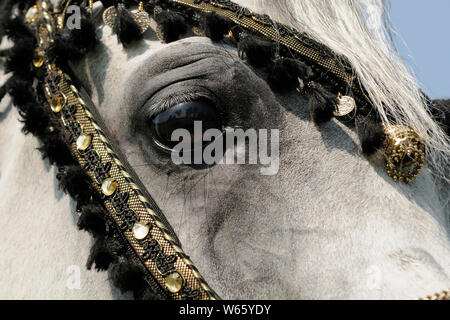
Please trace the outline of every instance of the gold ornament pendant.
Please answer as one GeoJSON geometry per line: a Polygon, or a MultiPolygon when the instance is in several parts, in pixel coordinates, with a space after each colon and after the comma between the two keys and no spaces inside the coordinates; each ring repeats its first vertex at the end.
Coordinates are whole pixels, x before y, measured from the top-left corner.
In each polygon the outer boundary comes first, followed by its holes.
{"type": "MultiPolygon", "coordinates": [[[[135,22],[139,27],[142,34],[146,32],[146,31],[150,26],[151,22],[149,14],[144,10],[143,2],[140,2],[138,11],[133,13],[133,18],[135,22]]],[[[113,6],[112,6],[104,10],[103,16],[103,20],[105,24],[109,26],[110,28],[114,28],[115,23],[117,18],[117,9],[113,6]]]]}
{"type": "Polygon", "coordinates": [[[388,175],[395,181],[410,183],[415,179],[420,172],[425,162],[425,147],[423,142],[419,135],[413,130],[405,126],[400,125],[392,126],[383,125],[383,129],[386,135],[386,140],[383,146],[386,170],[388,175]]]}

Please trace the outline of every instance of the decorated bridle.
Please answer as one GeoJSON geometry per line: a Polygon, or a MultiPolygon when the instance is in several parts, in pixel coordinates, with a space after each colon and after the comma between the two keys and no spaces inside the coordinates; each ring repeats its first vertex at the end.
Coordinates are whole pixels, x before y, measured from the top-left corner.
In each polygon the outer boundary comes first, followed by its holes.
{"type": "MultiPolygon", "coordinates": [[[[108,132],[88,95],[78,84],[67,63],[70,59],[78,59],[94,48],[97,41],[91,15],[94,1],[65,1],[57,8],[53,8],[47,0],[29,1],[16,1],[19,14],[5,25],[5,34],[14,41],[14,46],[7,53],[6,69],[14,74],[0,90],[0,98],[8,93],[17,107],[24,123],[24,132],[34,134],[42,143],[40,150],[45,158],[58,167],[58,178],[62,188],[77,201],[78,227],[92,233],[96,239],[87,264],[89,269],[94,265],[97,270],[107,270],[112,263],[111,277],[114,283],[123,292],[132,291],[137,299],[217,299],[218,295],[211,289],[182,248],[174,232],[155,202],[145,189],[116,146],[111,143],[108,132]],[[81,28],[70,30],[66,27],[67,9],[74,4],[82,8],[81,28]]],[[[384,156],[387,172],[395,181],[410,183],[419,173],[424,163],[425,153],[423,142],[416,132],[407,127],[383,124],[350,66],[342,57],[338,59],[329,49],[310,39],[304,34],[273,21],[266,15],[258,15],[227,0],[154,0],[150,1],[102,1],[104,8],[103,19],[114,31],[124,46],[142,38],[153,18],[158,24],[157,35],[164,42],[176,41],[190,30],[195,34],[209,37],[214,41],[225,41],[237,46],[239,54],[253,67],[266,67],[268,71],[268,82],[273,90],[282,93],[296,90],[308,100],[312,120],[319,125],[335,117],[349,125],[355,125],[360,138],[363,152],[368,156],[379,152],[384,156]],[[138,11],[130,12],[130,6],[136,6],[138,11]]]]}

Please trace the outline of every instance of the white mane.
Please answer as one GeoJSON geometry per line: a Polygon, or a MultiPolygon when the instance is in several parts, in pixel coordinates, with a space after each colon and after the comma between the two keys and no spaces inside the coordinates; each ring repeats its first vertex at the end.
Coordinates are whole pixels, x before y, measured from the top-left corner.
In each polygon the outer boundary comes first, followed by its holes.
{"type": "MultiPolygon", "coordinates": [[[[391,33],[392,29],[389,17],[389,2],[381,0],[341,0],[337,1],[329,0],[253,0],[252,9],[258,12],[269,13],[274,20],[284,23],[306,33],[315,40],[326,45],[339,55],[346,57],[352,65],[362,84],[367,91],[375,106],[385,123],[389,123],[388,117],[394,119],[396,124],[404,124],[414,129],[423,139],[427,148],[427,161],[447,182],[450,177],[446,177],[445,170],[449,163],[450,155],[450,144],[449,139],[444,132],[432,118],[423,96],[420,92],[418,82],[410,73],[400,57],[391,40],[391,33]]],[[[248,5],[249,1],[235,1],[248,5]]]]}

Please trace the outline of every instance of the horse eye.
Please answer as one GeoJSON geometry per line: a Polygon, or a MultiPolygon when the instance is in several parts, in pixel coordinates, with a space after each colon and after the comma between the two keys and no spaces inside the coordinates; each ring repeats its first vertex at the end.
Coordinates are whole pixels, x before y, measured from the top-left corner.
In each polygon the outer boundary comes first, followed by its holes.
{"type": "Polygon", "coordinates": [[[197,141],[203,141],[203,135],[206,130],[211,129],[217,129],[222,130],[222,124],[220,115],[215,106],[215,104],[208,100],[202,100],[200,101],[192,101],[179,104],[165,111],[158,114],[152,118],[150,124],[153,137],[156,143],[161,147],[167,149],[171,149],[181,141],[171,141],[172,133],[178,129],[184,129],[188,131],[191,137],[190,141],[192,144],[197,141]],[[201,131],[197,132],[194,131],[194,123],[198,121],[201,122],[201,131]]]}

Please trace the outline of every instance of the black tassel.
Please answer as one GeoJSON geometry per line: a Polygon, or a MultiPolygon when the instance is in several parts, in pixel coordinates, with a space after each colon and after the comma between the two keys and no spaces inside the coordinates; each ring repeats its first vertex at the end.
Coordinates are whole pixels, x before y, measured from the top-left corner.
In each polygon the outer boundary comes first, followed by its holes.
{"type": "Polygon", "coordinates": [[[131,264],[127,262],[122,262],[114,266],[111,272],[111,278],[115,286],[119,288],[122,293],[129,291],[137,292],[141,291],[148,285],[145,280],[145,276],[142,270],[138,266],[131,264]]]}
{"type": "Polygon", "coordinates": [[[0,88],[0,102],[2,101],[8,90],[8,86],[6,84],[1,87],[0,88]]]}
{"type": "Polygon", "coordinates": [[[217,42],[221,41],[224,37],[229,32],[232,25],[232,22],[227,18],[213,12],[211,13],[206,13],[204,16],[203,28],[207,37],[209,37],[213,42],[217,42]]]}
{"type": "Polygon", "coordinates": [[[164,42],[168,43],[179,40],[182,35],[186,34],[187,30],[186,22],[184,17],[174,12],[164,10],[155,15],[155,19],[158,24],[158,27],[161,31],[164,42]]]}
{"type": "Polygon", "coordinates": [[[91,20],[87,11],[84,9],[81,11],[82,15],[80,22],[81,29],[76,29],[70,30],[69,40],[74,46],[78,47],[78,54],[83,55],[90,51],[94,49],[98,42],[96,34],[96,29],[94,24],[91,20]]]}
{"type": "Polygon", "coordinates": [[[57,175],[57,179],[59,180],[61,189],[67,193],[74,199],[83,203],[87,203],[91,195],[90,183],[90,179],[88,175],[83,171],[83,169],[76,165],[70,165],[59,168],[59,171],[57,175]]]}
{"type": "Polygon", "coordinates": [[[100,0],[102,4],[105,9],[114,5],[114,1],[112,0],[100,0]]]}
{"type": "Polygon", "coordinates": [[[158,0],[148,0],[148,1],[144,3],[144,9],[145,11],[151,13],[149,12],[154,13],[155,8],[158,4],[156,3],[160,1],[158,0]]]}
{"type": "Polygon", "coordinates": [[[252,35],[247,35],[241,38],[238,44],[238,51],[241,58],[246,58],[248,63],[252,66],[257,68],[266,66],[270,64],[274,56],[274,44],[271,42],[257,37],[252,35]]]}
{"type": "Polygon", "coordinates": [[[35,36],[33,34],[21,16],[19,16],[7,21],[4,25],[4,32],[7,37],[12,40],[15,41],[22,39],[26,39],[29,40],[34,39],[35,36]]]}
{"type": "Polygon", "coordinates": [[[12,76],[7,82],[6,86],[7,86],[8,93],[12,98],[13,104],[17,106],[20,110],[24,112],[22,106],[31,104],[36,103],[35,98],[33,94],[30,90],[32,86],[30,79],[25,79],[18,76],[12,76]]]}
{"type": "Polygon", "coordinates": [[[294,59],[288,58],[280,58],[273,62],[271,66],[269,71],[268,82],[272,89],[277,92],[281,93],[285,93],[293,90],[299,86],[299,78],[306,81],[313,76],[312,68],[308,66],[304,63],[300,61],[294,59]]]}
{"type": "Polygon", "coordinates": [[[2,0],[4,1],[0,1],[0,43],[1,42],[5,34],[5,30],[4,29],[5,25],[1,22],[9,20],[11,16],[11,13],[13,9],[15,2],[16,1],[10,0],[2,0]]]}
{"type": "Polygon", "coordinates": [[[117,6],[117,16],[113,30],[117,35],[121,43],[125,46],[130,44],[135,41],[142,39],[142,35],[139,27],[136,23],[132,14],[125,8],[124,4],[120,3],[117,6]]]}
{"type": "Polygon", "coordinates": [[[89,271],[95,263],[95,269],[98,271],[104,271],[108,269],[111,264],[117,262],[117,257],[114,253],[112,248],[107,239],[101,237],[96,239],[96,240],[90,251],[90,254],[86,266],[89,271]]]}
{"type": "Polygon", "coordinates": [[[48,51],[48,57],[51,59],[57,59],[58,64],[67,63],[67,60],[76,60],[81,58],[90,51],[94,50],[95,46],[97,45],[98,41],[95,31],[95,27],[88,15],[88,14],[84,8],[81,12],[82,14],[80,22],[80,29],[75,28],[71,30],[67,28],[57,33],[53,42],[48,51]]]}
{"type": "Polygon", "coordinates": [[[147,288],[142,291],[139,296],[139,300],[163,300],[162,298],[149,288],[147,288]]]}
{"type": "Polygon", "coordinates": [[[318,125],[329,121],[333,118],[333,114],[336,108],[338,101],[337,96],[327,91],[324,87],[317,83],[311,81],[307,83],[307,84],[305,89],[309,100],[309,104],[310,114],[313,121],[318,125]]]}
{"type": "Polygon", "coordinates": [[[21,121],[24,125],[22,131],[26,134],[30,133],[37,137],[41,137],[45,135],[47,131],[50,120],[48,115],[43,110],[41,106],[35,103],[29,103],[19,107],[19,113],[21,117],[21,121]]]}
{"type": "Polygon", "coordinates": [[[78,221],[77,225],[80,230],[84,230],[89,232],[96,236],[103,236],[107,234],[106,225],[106,220],[105,222],[106,213],[103,207],[99,204],[91,203],[86,204],[80,207],[81,214],[78,221]]]}
{"type": "Polygon", "coordinates": [[[21,10],[25,10],[23,9],[28,8],[35,4],[36,1],[34,0],[17,0],[18,8],[21,10]]]}
{"type": "Polygon", "coordinates": [[[73,158],[69,148],[67,147],[67,143],[62,139],[60,137],[62,133],[56,132],[52,132],[42,137],[43,145],[38,149],[41,151],[43,159],[48,159],[51,165],[55,164],[59,167],[74,164],[73,158]]]}
{"type": "Polygon", "coordinates": [[[355,123],[357,133],[359,137],[363,153],[369,156],[375,153],[383,146],[386,136],[381,125],[368,118],[370,117],[357,116],[355,123]]]}
{"type": "Polygon", "coordinates": [[[247,32],[241,26],[237,25],[234,26],[230,28],[230,29],[232,36],[232,38],[231,39],[237,43],[243,38],[247,36],[247,32]]]}
{"type": "Polygon", "coordinates": [[[11,50],[6,62],[5,66],[6,68],[6,72],[15,72],[16,75],[19,75],[24,78],[32,78],[32,63],[34,55],[34,51],[36,40],[34,39],[18,39],[11,50]]]}
{"type": "Polygon", "coordinates": [[[5,60],[5,58],[7,58],[9,54],[10,50],[8,49],[3,49],[1,50],[0,51],[0,60],[1,58],[0,62],[4,62],[1,60],[5,60]]]}

